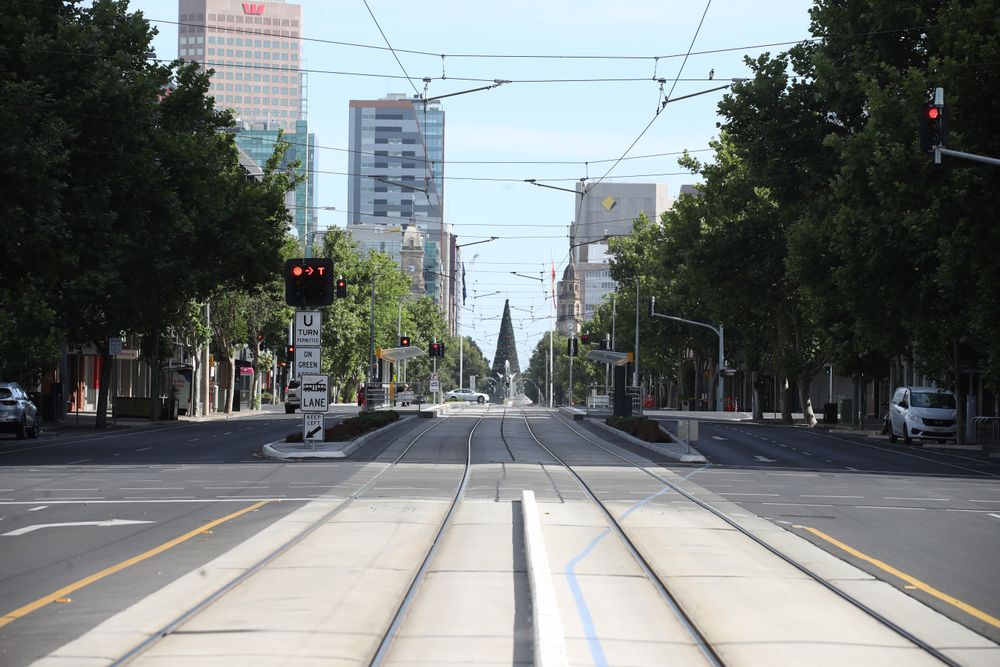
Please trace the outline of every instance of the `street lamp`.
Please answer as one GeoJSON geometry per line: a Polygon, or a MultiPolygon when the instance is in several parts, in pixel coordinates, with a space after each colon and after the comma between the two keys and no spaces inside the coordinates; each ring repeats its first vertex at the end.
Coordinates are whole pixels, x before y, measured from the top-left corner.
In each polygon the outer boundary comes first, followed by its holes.
{"type": "Polygon", "coordinates": [[[717,328],[705,323],[698,322],[655,312],[655,296],[651,296],[651,316],[663,318],[706,328],[714,332],[719,338],[718,356],[719,360],[718,366],[720,375],[717,379],[716,396],[716,407],[719,412],[723,412],[723,384],[721,380],[721,373],[725,365],[724,356],[724,329],[722,324],[717,328]]]}

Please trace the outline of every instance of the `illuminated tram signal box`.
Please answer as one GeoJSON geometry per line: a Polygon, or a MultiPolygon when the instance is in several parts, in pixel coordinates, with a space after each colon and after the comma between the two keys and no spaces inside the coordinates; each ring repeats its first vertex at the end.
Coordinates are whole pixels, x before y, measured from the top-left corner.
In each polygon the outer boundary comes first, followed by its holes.
{"type": "Polygon", "coordinates": [[[335,296],[335,278],[333,270],[333,261],[329,258],[294,258],[286,261],[283,275],[284,279],[286,303],[290,306],[297,307],[313,307],[329,305],[333,303],[335,296]]]}

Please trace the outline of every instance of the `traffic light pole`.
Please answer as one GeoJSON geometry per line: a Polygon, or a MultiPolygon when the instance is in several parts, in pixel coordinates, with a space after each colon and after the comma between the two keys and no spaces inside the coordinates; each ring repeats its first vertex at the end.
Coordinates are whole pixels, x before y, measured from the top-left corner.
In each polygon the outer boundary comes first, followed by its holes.
{"type": "Polygon", "coordinates": [[[575,341],[575,336],[574,334],[571,344],[574,354],[571,354],[569,358],[569,390],[568,394],[569,400],[569,406],[572,407],[574,403],[573,398],[573,371],[576,348],[575,341]]]}
{"type": "Polygon", "coordinates": [[[954,150],[948,149],[939,145],[934,147],[935,155],[935,164],[941,164],[941,156],[955,157],[988,164],[996,166],[1000,166],[1000,159],[983,156],[954,150]]]}
{"type": "Polygon", "coordinates": [[[721,324],[716,328],[708,324],[668,315],[655,313],[655,296],[651,296],[651,316],[667,319],[710,329],[719,337],[718,357],[719,361],[716,394],[716,408],[718,412],[723,412],[723,385],[721,372],[724,367],[724,328],[721,324]]]}

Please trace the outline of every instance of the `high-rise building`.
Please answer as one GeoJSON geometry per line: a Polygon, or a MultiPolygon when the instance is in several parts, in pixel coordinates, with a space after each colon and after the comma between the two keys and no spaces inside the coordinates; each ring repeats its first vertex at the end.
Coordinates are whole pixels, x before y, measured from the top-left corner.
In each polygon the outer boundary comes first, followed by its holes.
{"type": "Polygon", "coordinates": [[[350,100],[349,105],[349,136],[350,164],[348,184],[348,232],[354,226],[415,224],[425,234],[423,290],[440,305],[453,334],[460,289],[458,272],[460,267],[459,249],[448,225],[443,224],[444,112],[439,101],[428,102],[402,94],[391,94],[380,100],[350,100]]]}
{"type": "Polygon", "coordinates": [[[240,120],[252,127],[262,127],[295,131],[297,121],[304,118],[304,98],[305,80],[301,71],[302,6],[278,0],[261,3],[250,3],[237,0],[179,0],[178,56],[182,59],[199,62],[215,71],[209,91],[220,107],[233,109],[240,120]]]}
{"type": "Polygon", "coordinates": [[[179,0],[178,54],[180,58],[202,63],[205,68],[215,70],[208,93],[215,98],[217,107],[232,109],[236,118],[236,143],[261,167],[271,156],[279,137],[289,143],[282,166],[298,161],[300,174],[305,177],[287,198],[287,206],[294,220],[294,228],[307,253],[308,240],[318,227],[314,202],[316,158],[315,153],[315,137],[308,129],[305,104],[306,79],[301,70],[302,6],[278,0],[258,3],[242,2],[238,0],[179,0]]]}
{"type": "Polygon", "coordinates": [[[577,195],[578,214],[570,229],[570,261],[574,266],[570,276],[564,278],[566,289],[559,299],[560,331],[579,330],[579,323],[593,319],[594,312],[608,294],[616,290],[617,284],[611,277],[607,251],[609,238],[627,235],[631,232],[634,220],[644,213],[649,220],[658,221],[660,214],[671,206],[666,184],[620,183],[600,183],[594,186],[578,183],[575,190],[582,193],[585,188],[586,196],[577,195]],[[575,291],[570,289],[572,282],[578,287],[575,291]]]}

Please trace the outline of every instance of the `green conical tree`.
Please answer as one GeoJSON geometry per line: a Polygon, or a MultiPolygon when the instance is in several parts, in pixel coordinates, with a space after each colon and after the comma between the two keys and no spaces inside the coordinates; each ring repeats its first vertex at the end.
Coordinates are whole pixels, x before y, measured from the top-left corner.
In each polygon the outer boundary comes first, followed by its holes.
{"type": "Polygon", "coordinates": [[[518,360],[510,311],[509,300],[506,300],[499,332],[497,345],[492,369],[493,377],[502,376],[505,368],[505,361],[509,361],[511,373],[520,373],[518,360]]]}

